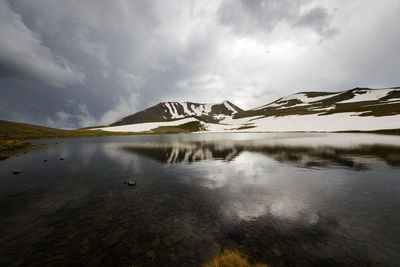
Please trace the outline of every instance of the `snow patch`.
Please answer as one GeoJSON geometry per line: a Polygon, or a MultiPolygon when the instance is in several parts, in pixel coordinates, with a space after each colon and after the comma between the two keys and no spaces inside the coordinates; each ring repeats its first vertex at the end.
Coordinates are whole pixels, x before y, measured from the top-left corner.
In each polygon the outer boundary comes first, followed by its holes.
{"type": "Polygon", "coordinates": [[[232,111],[232,114],[234,114],[238,112],[230,105],[228,101],[224,101],[223,103],[226,108],[231,111],[232,111]]]}
{"type": "Polygon", "coordinates": [[[190,111],[189,108],[189,103],[185,102],[182,104],[184,111],[185,114],[190,116],[191,115],[196,115],[196,114],[190,111]]]}
{"type": "Polygon", "coordinates": [[[169,115],[170,113],[172,117],[173,112],[168,102],[167,101],[164,105],[168,108],[169,111],[169,115]]]}
{"type": "Polygon", "coordinates": [[[390,92],[395,90],[397,89],[373,89],[369,90],[358,90],[354,92],[354,97],[350,99],[338,102],[339,103],[349,103],[367,101],[371,101],[378,100],[383,97],[384,97],[390,92]]]}

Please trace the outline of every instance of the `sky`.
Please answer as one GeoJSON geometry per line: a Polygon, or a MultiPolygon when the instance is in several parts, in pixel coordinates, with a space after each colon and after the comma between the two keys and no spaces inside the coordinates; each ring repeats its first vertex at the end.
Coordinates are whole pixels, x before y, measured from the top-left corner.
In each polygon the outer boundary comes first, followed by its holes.
{"type": "Polygon", "coordinates": [[[127,115],[164,101],[187,101],[205,103],[216,103],[228,100],[246,110],[271,102],[283,96],[301,91],[339,91],[359,87],[382,88],[400,86],[400,44],[400,0],[327,0],[323,1],[303,0],[201,0],[197,1],[175,0],[0,0],[0,119],[61,128],[74,128],[109,124],[127,115]]]}

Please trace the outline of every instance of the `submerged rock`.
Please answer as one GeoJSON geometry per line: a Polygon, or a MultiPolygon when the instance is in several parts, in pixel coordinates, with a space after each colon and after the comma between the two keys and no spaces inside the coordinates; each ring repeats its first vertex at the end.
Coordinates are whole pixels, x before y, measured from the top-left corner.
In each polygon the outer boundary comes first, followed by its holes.
{"type": "Polygon", "coordinates": [[[58,159],[61,160],[61,161],[66,159],[63,158],[58,159]]]}
{"type": "Polygon", "coordinates": [[[118,228],[118,229],[112,232],[106,236],[102,239],[102,243],[105,247],[109,247],[115,245],[127,231],[127,230],[122,228],[118,228]]]}
{"type": "Polygon", "coordinates": [[[133,255],[135,257],[140,255],[144,253],[145,251],[140,247],[138,243],[135,243],[135,244],[132,250],[131,251],[131,255],[133,255]]]}
{"type": "Polygon", "coordinates": [[[22,170],[18,169],[14,169],[13,172],[14,176],[15,174],[19,174],[22,173],[22,170]]]}
{"type": "Polygon", "coordinates": [[[152,243],[151,243],[154,248],[156,248],[160,246],[161,242],[160,238],[158,236],[155,240],[154,239],[152,243]]]}

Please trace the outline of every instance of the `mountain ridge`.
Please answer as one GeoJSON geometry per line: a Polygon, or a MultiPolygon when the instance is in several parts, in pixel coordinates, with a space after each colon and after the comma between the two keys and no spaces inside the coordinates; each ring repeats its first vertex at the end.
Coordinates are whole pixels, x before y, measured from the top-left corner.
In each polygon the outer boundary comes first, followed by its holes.
{"type": "Polygon", "coordinates": [[[368,131],[400,128],[400,87],[378,89],[362,88],[357,87],[349,90],[334,92],[322,92],[304,91],[284,96],[272,102],[252,109],[244,110],[228,101],[214,104],[208,104],[189,102],[162,102],[156,105],[123,118],[107,127],[103,128],[97,128],[107,131],[138,132],[153,132],[156,128],[160,130],[180,128],[180,125],[190,123],[199,127],[188,127],[194,131],[221,132],[229,132],[302,131],[368,131]]]}

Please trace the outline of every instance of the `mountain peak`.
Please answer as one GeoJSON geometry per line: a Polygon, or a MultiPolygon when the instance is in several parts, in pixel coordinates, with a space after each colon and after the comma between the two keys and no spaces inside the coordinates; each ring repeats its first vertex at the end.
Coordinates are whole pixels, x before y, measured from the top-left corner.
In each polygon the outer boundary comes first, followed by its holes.
{"type": "Polygon", "coordinates": [[[218,122],[224,117],[233,115],[243,110],[233,104],[227,100],[226,100],[221,103],[205,103],[183,102],[169,101],[171,102],[161,102],[151,107],[144,110],[123,118],[109,126],[115,126],[139,123],[161,121],[166,121],[194,116],[209,122],[218,122]]]}

